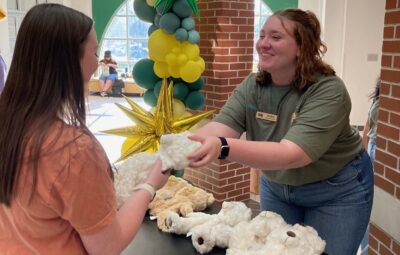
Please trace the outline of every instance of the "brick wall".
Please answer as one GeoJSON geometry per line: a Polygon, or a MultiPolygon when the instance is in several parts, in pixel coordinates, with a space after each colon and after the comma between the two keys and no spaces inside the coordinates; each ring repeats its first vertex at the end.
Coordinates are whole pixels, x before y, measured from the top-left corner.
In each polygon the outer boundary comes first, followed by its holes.
{"type": "MultiPolygon", "coordinates": [[[[375,166],[375,185],[392,196],[400,202],[400,109],[400,0],[386,0],[386,8],[381,65],[381,90],[378,131],[376,157],[375,166]]],[[[400,254],[400,240],[395,240],[376,224],[372,223],[371,225],[369,254],[400,254]]]]}
{"type": "MultiPolygon", "coordinates": [[[[218,111],[223,105],[233,90],[252,70],[253,41],[254,33],[254,0],[198,0],[198,6],[200,10],[201,20],[196,23],[196,28],[200,34],[200,47],[201,55],[204,59],[206,63],[206,70],[203,75],[205,78],[206,84],[203,91],[206,97],[206,103],[205,110],[209,110],[214,109],[218,111]]],[[[195,184],[213,193],[215,197],[218,201],[229,200],[245,200],[250,198],[250,169],[239,164],[223,160],[212,163],[210,166],[195,170],[189,169],[185,169],[185,177],[195,184]]]]}

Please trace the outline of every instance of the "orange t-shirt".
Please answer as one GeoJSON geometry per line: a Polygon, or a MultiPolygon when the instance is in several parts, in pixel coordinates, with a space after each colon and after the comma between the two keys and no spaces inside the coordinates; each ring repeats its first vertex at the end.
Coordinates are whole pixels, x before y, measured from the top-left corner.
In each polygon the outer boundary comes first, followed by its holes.
{"type": "Polygon", "coordinates": [[[27,160],[27,151],[25,154],[15,196],[11,203],[11,207],[7,207],[3,204],[0,205],[0,255],[51,254],[87,254],[80,237],[80,234],[86,235],[95,233],[113,222],[116,215],[116,205],[115,192],[112,180],[108,172],[108,166],[106,154],[97,140],[78,129],[57,121],[50,130],[44,141],[38,165],[37,187],[29,204],[29,199],[32,192],[32,165],[27,160]],[[56,143],[52,143],[55,137],[59,138],[56,143]]]}

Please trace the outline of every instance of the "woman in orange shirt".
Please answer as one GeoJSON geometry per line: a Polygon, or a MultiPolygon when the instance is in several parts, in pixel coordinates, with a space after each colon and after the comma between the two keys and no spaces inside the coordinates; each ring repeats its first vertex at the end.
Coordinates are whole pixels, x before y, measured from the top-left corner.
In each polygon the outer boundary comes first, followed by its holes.
{"type": "Polygon", "coordinates": [[[162,174],[160,160],[157,161],[148,179],[146,188],[136,191],[117,212],[112,170],[106,155],[98,142],[86,126],[85,98],[90,78],[97,67],[98,61],[96,54],[98,45],[92,19],[79,12],[59,4],[42,4],[34,7],[27,13],[21,25],[17,39],[13,58],[5,88],[0,98],[0,210],[0,254],[118,254],[127,246],[138,230],[154,192],[165,184],[169,174],[162,174]]]}

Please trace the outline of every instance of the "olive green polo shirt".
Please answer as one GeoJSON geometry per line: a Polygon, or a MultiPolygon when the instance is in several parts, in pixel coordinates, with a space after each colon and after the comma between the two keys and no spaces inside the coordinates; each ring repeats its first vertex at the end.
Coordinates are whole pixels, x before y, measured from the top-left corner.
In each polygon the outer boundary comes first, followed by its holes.
{"type": "Polygon", "coordinates": [[[362,149],[361,138],[356,130],[350,126],[349,119],[351,108],[351,103],[349,95],[342,80],[336,76],[318,76],[318,80],[304,92],[300,93],[291,86],[277,86],[270,84],[263,86],[256,85],[255,74],[251,74],[237,87],[220,112],[214,119],[214,121],[225,124],[240,133],[246,132],[246,140],[257,141],[274,141],[278,142],[283,139],[289,140],[301,147],[312,160],[310,164],[302,168],[285,170],[277,169],[269,169],[263,170],[263,174],[271,181],[278,183],[292,185],[301,185],[323,180],[333,176],[355,157],[362,149]],[[278,116],[275,121],[271,116],[278,116]]]}

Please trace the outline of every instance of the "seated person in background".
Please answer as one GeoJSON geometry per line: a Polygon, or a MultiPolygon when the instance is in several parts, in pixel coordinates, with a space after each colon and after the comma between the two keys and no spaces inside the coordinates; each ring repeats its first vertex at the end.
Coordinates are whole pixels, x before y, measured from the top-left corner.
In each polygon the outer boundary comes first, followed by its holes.
{"type": "Polygon", "coordinates": [[[107,96],[107,91],[112,85],[112,84],[117,77],[117,70],[116,72],[117,67],[117,63],[113,60],[111,55],[111,51],[107,50],[104,54],[104,59],[103,59],[99,62],[99,66],[103,67],[102,68],[102,72],[100,78],[99,77],[100,94],[102,97],[107,96]]]}

